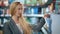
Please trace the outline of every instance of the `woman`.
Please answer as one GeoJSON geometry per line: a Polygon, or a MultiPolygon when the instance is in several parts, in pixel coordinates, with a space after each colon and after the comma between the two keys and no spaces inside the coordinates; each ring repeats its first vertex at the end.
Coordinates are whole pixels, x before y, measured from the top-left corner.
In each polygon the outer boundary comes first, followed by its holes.
{"type": "Polygon", "coordinates": [[[3,30],[4,34],[32,34],[32,30],[39,31],[40,31],[40,30],[45,23],[44,17],[43,19],[42,16],[39,24],[37,23],[39,25],[34,25],[32,26],[29,24],[27,22],[24,18],[22,14],[23,14],[24,9],[22,4],[19,2],[15,2],[11,4],[10,9],[11,14],[12,18],[11,16],[10,21],[8,21],[8,22],[4,24],[4,32],[3,30]]]}

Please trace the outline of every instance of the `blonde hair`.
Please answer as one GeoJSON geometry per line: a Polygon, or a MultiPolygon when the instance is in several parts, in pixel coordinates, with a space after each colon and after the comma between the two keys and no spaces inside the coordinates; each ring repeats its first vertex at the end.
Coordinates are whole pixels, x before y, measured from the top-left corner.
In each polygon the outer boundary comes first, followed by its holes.
{"type": "MultiPolygon", "coordinates": [[[[20,21],[20,26],[22,27],[24,34],[31,34],[32,30],[30,26],[29,28],[29,25],[23,16],[19,19],[20,21]]],[[[13,3],[12,3],[10,7],[10,10],[12,17],[15,13],[15,11],[14,11],[17,5],[23,6],[22,5],[20,2],[15,2],[13,3]]]]}

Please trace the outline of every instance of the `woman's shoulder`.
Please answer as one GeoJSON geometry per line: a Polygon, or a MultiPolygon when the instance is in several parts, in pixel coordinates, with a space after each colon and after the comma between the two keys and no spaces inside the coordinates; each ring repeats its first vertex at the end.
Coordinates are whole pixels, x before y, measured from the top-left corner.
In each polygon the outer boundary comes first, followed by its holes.
{"type": "Polygon", "coordinates": [[[7,25],[8,26],[10,22],[11,21],[8,21],[3,24],[5,27],[7,25]]]}
{"type": "Polygon", "coordinates": [[[4,25],[8,25],[13,21],[10,17],[9,20],[4,23],[4,25]]]}

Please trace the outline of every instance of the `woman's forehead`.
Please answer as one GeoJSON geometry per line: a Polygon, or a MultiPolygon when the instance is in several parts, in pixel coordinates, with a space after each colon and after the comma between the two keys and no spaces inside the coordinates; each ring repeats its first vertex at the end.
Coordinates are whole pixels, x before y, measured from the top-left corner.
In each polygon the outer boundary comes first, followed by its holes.
{"type": "Polygon", "coordinates": [[[23,6],[22,5],[18,5],[15,7],[19,8],[23,8],[23,6]]]}

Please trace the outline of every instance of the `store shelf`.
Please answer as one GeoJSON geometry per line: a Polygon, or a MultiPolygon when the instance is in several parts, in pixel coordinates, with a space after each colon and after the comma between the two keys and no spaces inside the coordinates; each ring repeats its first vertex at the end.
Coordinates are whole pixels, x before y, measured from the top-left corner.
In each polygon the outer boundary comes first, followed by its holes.
{"type": "Polygon", "coordinates": [[[45,15],[41,14],[23,14],[23,16],[32,17],[43,17],[45,15]]]}
{"type": "MultiPolygon", "coordinates": [[[[43,17],[45,15],[41,14],[23,14],[23,16],[28,17],[43,17]]],[[[6,16],[1,15],[0,17],[11,17],[11,15],[4,15],[6,16]]]]}
{"type": "Polygon", "coordinates": [[[3,18],[10,17],[12,16],[0,16],[0,18],[3,18]]]}

